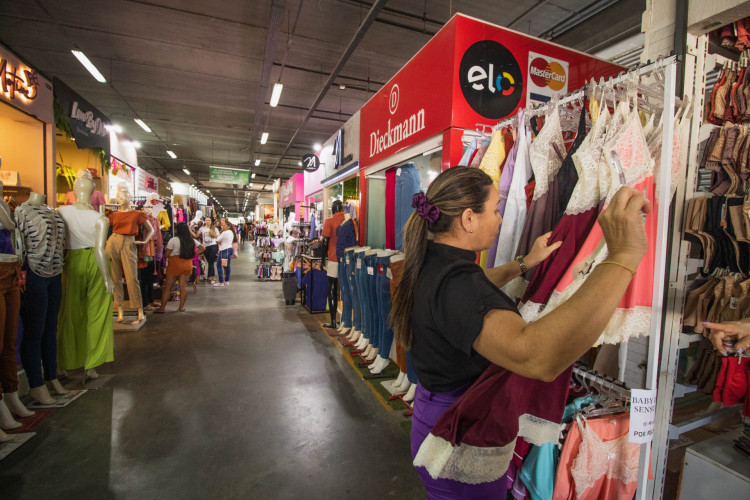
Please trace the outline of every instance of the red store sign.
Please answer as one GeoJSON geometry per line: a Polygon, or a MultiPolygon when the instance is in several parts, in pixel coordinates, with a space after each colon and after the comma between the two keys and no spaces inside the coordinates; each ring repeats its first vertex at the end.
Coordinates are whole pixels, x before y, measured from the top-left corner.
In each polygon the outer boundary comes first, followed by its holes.
{"type": "Polygon", "coordinates": [[[525,106],[528,99],[542,103],[556,93],[563,94],[582,87],[588,78],[613,75],[621,71],[621,67],[570,49],[460,14],[456,14],[391,80],[364,105],[360,117],[360,167],[365,168],[405,148],[418,143],[450,128],[475,129],[478,124],[493,125],[525,106]]]}

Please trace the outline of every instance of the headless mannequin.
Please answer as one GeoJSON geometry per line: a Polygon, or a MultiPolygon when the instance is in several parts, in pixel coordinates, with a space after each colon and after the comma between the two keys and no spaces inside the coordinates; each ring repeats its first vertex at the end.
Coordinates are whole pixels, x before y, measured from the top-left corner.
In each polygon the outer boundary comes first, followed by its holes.
{"type": "MultiPolygon", "coordinates": [[[[36,387],[30,387],[30,394],[38,403],[46,405],[53,404],[57,401],[50,395],[47,385],[43,385],[36,387]]],[[[40,208],[44,205],[45,197],[42,193],[31,192],[27,203],[34,207],[40,208]]],[[[16,233],[16,241],[22,260],[25,258],[26,252],[24,236],[19,229],[16,233]]],[[[63,395],[70,392],[62,386],[57,377],[56,378],[47,381],[51,386],[56,394],[63,395]]],[[[39,227],[36,232],[42,232],[45,228],[39,227]]],[[[52,312],[56,317],[58,312],[57,310],[52,312]]],[[[43,353],[39,353],[40,360],[43,353]]],[[[50,210],[53,209],[46,207],[50,210]]]]}
{"type": "MultiPolygon", "coordinates": [[[[8,430],[20,427],[22,425],[13,418],[12,414],[22,417],[32,416],[35,412],[27,410],[21,402],[16,391],[3,393],[3,397],[0,401],[0,429],[4,429],[8,430]]],[[[15,225],[11,218],[9,205],[3,200],[3,185],[0,181],[0,229],[15,230],[15,225]]],[[[0,262],[10,265],[20,265],[20,260],[18,255],[1,253],[0,256],[0,262]]],[[[0,430],[0,442],[5,442],[9,441],[13,438],[0,430]]],[[[5,340],[12,341],[12,345],[15,346],[15,334],[10,338],[5,340]]],[[[16,373],[15,365],[12,371],[15,376],[16,373]]],[[[15,364],[15,353],[12,358],[15,364]]],[[[17,303],[20,304],[20,297],[17,303]]]]}
{"type": "MultiPolygon", "coordinates": [[[[370,342],[369,337],[365,337],[365,335],[361,335],[360,340],[356,346],[358,350],[363,351],[362,355],[367,361],[371,361],[377,353],[377,350],[375,350],[375,355],[372,354],[373,348],[372,344],[370,342]]],[[[377,254],[378,250],[368,250],[364,252],[364,256],[368,256],[377,254]]],[[[363,262],[363,268],[366,266],[363,262]]],[[[371,332],[368,332],[368,335],[371,335],[371,332]]],[[[363,291],[364,294],[369,292],[363,291]]]]}
{"type": "MultiPolygon", "coordinates": [[[[131,205],[131,194],[125,189],[118,189],[118,201],[120,205],[120,211],[125,212],[129,212],[135,210],[131,205]]],[[[135,240],[135,245],[143,245],[153,237],[154,230],[150,223],[146,220],[140,226],[144,233],[144,240],[135,240]]],[[[119,301],[116,305],[118,314],[118,322],[124,321],[123,312],[122,293],[118,293],[119,301]]],[[[137,301],[138,321],[144,320],[144,314],[142,301],[137,301]]],[[[137,289],[140,295],[140,283],[127,283],[129,291],[137,289]]],[[[121,277],[112,275],[116,287],[120,282],[121,277]]],[[[137,274],[134,276],[130,276],[126,272],[126,281],[132,279],[137,279],[137,274]]],[[[137,269],[137,254],[136,256],[136,262],[129,262],[133,269],[137,269]]],[[[131,307],[133,304],[133,296],[130,297],[131,307]]],[[[115,273],[114,268],[111,272],[115,273]]]]}
{"type": "MultiPolygon", "coordinates": [[[[388,349],[389,352],[378,353],[378,349],[372,349],[377,353],[373,357],[374,361],[371,365],[368,365],[368,369],[374,374],[380,374],[390,363],[390,345],[388,349]]],[[[378,257],[394,256],[390,258],[393,260],[397,256],[398,252],[394,250],[382,250],[377,253],[378,257]]]]}
{"type": "MultiPolygon", "coordinates": [[[[322,325],[327,328],[336,329],[337,327],[336,318],[339,292],[338,287],[338,260],[333,263],[326,262],[326,269],[328,269],[328,291],[327,298],[330,317],[330,323],[322,325]]],[[[324,236],[323,241],[323,257],[325,260],[328,256],[330,238],[324,236]]],[[[342,211],[340,201],[332,207],[333,215],[342,211]]],[[[347,213],[345,214],[344,223],[352,217],[347,213]]],[[[335,232],[337,228],[332,229],[335,232]]]]}
{"type": "MultiPolygon", "coordinates": [[[[99,270],[103,279],[106,293],[112,295],[114,288],[114,284],[109,269],[109,259],[105,251],[107,237],[109,229],[109,221],[106,216],[100,215],[96,220],[94,230],[95,245],[94,246],[94,256],[99,270]]],[[[76,180],[73,187],[73,191],[76,196],[77,201],[70,206],[82,211],[94,211],[89,202],[94,189],[94,183],[89,174],[84,173],[82,176],[79,171],[79,176],[76,180]]],[[[85,370],[84,378],[96,378],[99,376],[93,367],[85,370]]]]}
{"type": "Polygon", "coordinates": [[[286,222],[283,227],[283,237],[285,241],[285,254],[284,269],[285,271],[289,269],[291,262],[293,247],[292,243],[294,239],[292,235],[293,225],[296,221],[296,216],[295,212],[290,212],[286,222]]]}
{"type": "MultiPolygon", "coordinates": [[[[346,341],[355,343],[355,346],[362,338],[362,332],[353,327],[350,333],[346,338],[346,341]]],[[[359,247],[347,248],[347,250],[352,249],[356,252],[360,252],[365,250],[369,250],[371,248],[368,246],[361,247],[357,246],[359,247]]],[[[354,296],[351,300],[355,300],[354,296]]],[[[357,293],[358,294],[361,292],[357,291],[357,293]]]]}

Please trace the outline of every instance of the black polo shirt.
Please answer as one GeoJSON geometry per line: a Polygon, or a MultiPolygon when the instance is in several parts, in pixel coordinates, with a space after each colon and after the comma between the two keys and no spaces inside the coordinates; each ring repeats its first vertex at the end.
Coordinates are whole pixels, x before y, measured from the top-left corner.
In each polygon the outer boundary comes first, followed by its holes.
{"type": "Polygon", "coordinates": [[[502,309],[519,313],[512,300],[489,281],[481,267],[475,264],[476,252],[429,241],[424,263],[416,284],[411,324],[413,333],[412,360],[420,383],[425,389],[436,392],[448,392],[477,379],[491,363],[473,350],[473,344],[481,330],[485,314],[494,309],[502,309]]]}

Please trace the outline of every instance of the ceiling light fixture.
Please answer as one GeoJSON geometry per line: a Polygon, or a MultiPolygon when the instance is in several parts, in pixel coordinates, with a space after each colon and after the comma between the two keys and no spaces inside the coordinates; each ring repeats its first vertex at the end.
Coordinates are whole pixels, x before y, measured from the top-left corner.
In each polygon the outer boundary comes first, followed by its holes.
{"type": "Polygon", "coordinates": [[[278,105],[281,93],[283,89],[283,84],[277,81],[274,85],[270,102],[270,107],[275,107],[278,105]]]}
{"type": "Polygon", "coordinates": [[[116,124],[110,124],[105,126],[106,130],[110,132],[120,133],[122,132],[122,128],[120,125],[116,124]]]}
{"type": "Polygon", "coordinates": [[[315,143],[313,146],[314,151],[316,152],[320,151],[322,146],[321,145],[320,143],[315,143]]]}
{"type": "Polygon", "coordinates": [[[132,141],[132,145],[136,148],[138,149],[141,148],[141,143],[138,141],[132,141]]]}
{"type": "Polygon", "coordinates": [[[177,157],[177,156],[173,151],[169,150],[166,150],[167,154],[173,159],[176,159],[177,157]]]}
{"type": "Polygon", "coordinates": [[[73,55],[77,58],[82,65],[87,69],[96,80],[102,83],[106,83],[106,80],[96,67],[87,57],[84,53],[78,50],[72,50],[73,55]]]}
{"type": "Polygon", "coordinates": [[[298,166],[302,166],[303,165],[301,161],[298,161],[298,166]]]}
{"type": "Polygon", "coordinates": [[[267,142],[269,134],[267,132],[263,132],[260,140],[260,144],[264,144],[267,142]]]}
{"type": "Polygon", "coordinates": [[[339,84],[339,88],[340,90],[344,90],[346,89],[346,85],[344,84],[339,84]]]}
{"type": "Polygon", "coordinates": [[[183,172],[187,175],[191,175],[189,170],[187,168],[183,168],[183,172]]]}
{"type": "Polygon", "coordinates": [[[255,172],[254,174],[253,172],[251,175],[251,179],[252,178],[254,179],[256,176],[255,172]]]}
{"type": "Polygon", "coordinates": [[[259,166],[261,162],[261,160],[260,159],[256,159],[254,164],[256,165],[254,166],[259,166]]]}
{"type": "Polygon", "coordinates": [[[134,120],[142,129],[148,133],[151,133],[152,131],[149,126],[144,123],[141,119],[136,117],[134,120]]]}

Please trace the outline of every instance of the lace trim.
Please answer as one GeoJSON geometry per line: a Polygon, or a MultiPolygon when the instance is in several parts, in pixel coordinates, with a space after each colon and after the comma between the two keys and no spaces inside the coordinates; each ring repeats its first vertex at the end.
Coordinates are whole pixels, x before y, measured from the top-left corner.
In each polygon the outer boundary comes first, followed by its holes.
{"type": "Polygon", "coordinates": [[[615,312],[602,333],[594,345],[607,344],[618,344],[632,338],[649,336],[650,332],[651,318],[652,307],[638,306],[634,308],[622,309],[618,308],[615,312]]]}
{"type": "Polygon", "coordinates": [[[523,276],[519,276],[504,285],[501,289],[504,292],[512,299],[517,299],[523,296],[529,283],[523,276]]]}
{"type": "Polygon", "coordinates": [[[602,112],[601,116],[597,119],[595,127],[583,141],[572,157],[579,177],[567,206],[565,213],[572,215],[580,214],[590,209],[598,204],[600,199],[599,174],[599,167],[602,148],[602,139],[608,125],[611,121],[611,116],[606,106],[602,112]]]}
{"type": "Polygon", "coordinates": [[[520,305],[518,309],[520,313],[524,320],[528,323],[532,322],[540,318],[545,310],[546,306],[545,304],[540,304],[529,301],[520,305]]]}
{"type": "MultiPolygon", "coordinates": [[[[626,123],[619,134],[610,141],[605,144],[602,155],[608,164],[611,179],[617,179],[619,175],[610,155],[610,151],[615,151],[622,165],[626,184],[631,186],[636,184],[654,173],[654,161],[650,154],[639,116],[636,112],[631,112],[626,123]]],[[[606,199],[608,203],[620,187],[619,182],[613,182],[606,199]]]]}
{"type": "Polygon", "coordinates": [[[599,479],[605,476],[610,479],[615,479],[625,484],[629,484],[637,480],[640,448],[639,444],[627,442],[628,435],[626,434],[613,440],[604,442],[590,429],[586,428],[582,443],[579,448],[579,454],[571,465],[571,475],[575,484],[576,498],[580,498],[588,488],[592,487],[599,479]]]}
{"type": "Polygon", "coordinates": [[[548,115],[544,126],[529,148],[529,158],[536,182],[533,197],[535,201],[548,191],[550,183],[561,167],[563,160],[559,155],[564,155],[565,151],[564,140],[560,120],[559,110],[557,106],[552,113],[548,115]]]}
{"type": "MultiPolygon", "coordinates": [[[[515,450],[516,438],[504,446],[492,447],[480,447],[464,444],[452,446],[450,442],[430,433],[421,445],[414,459],[414,466],[425,468],[433,479],[450,479],[469,484],[478,484],[497,480],[506,473],[515,450]]],[[[519,417],[519,435],[530,443],[538,446],[548,442],[558,443],[559,437],[559,424],[528,414],[524,414],[519,417]]]]}

